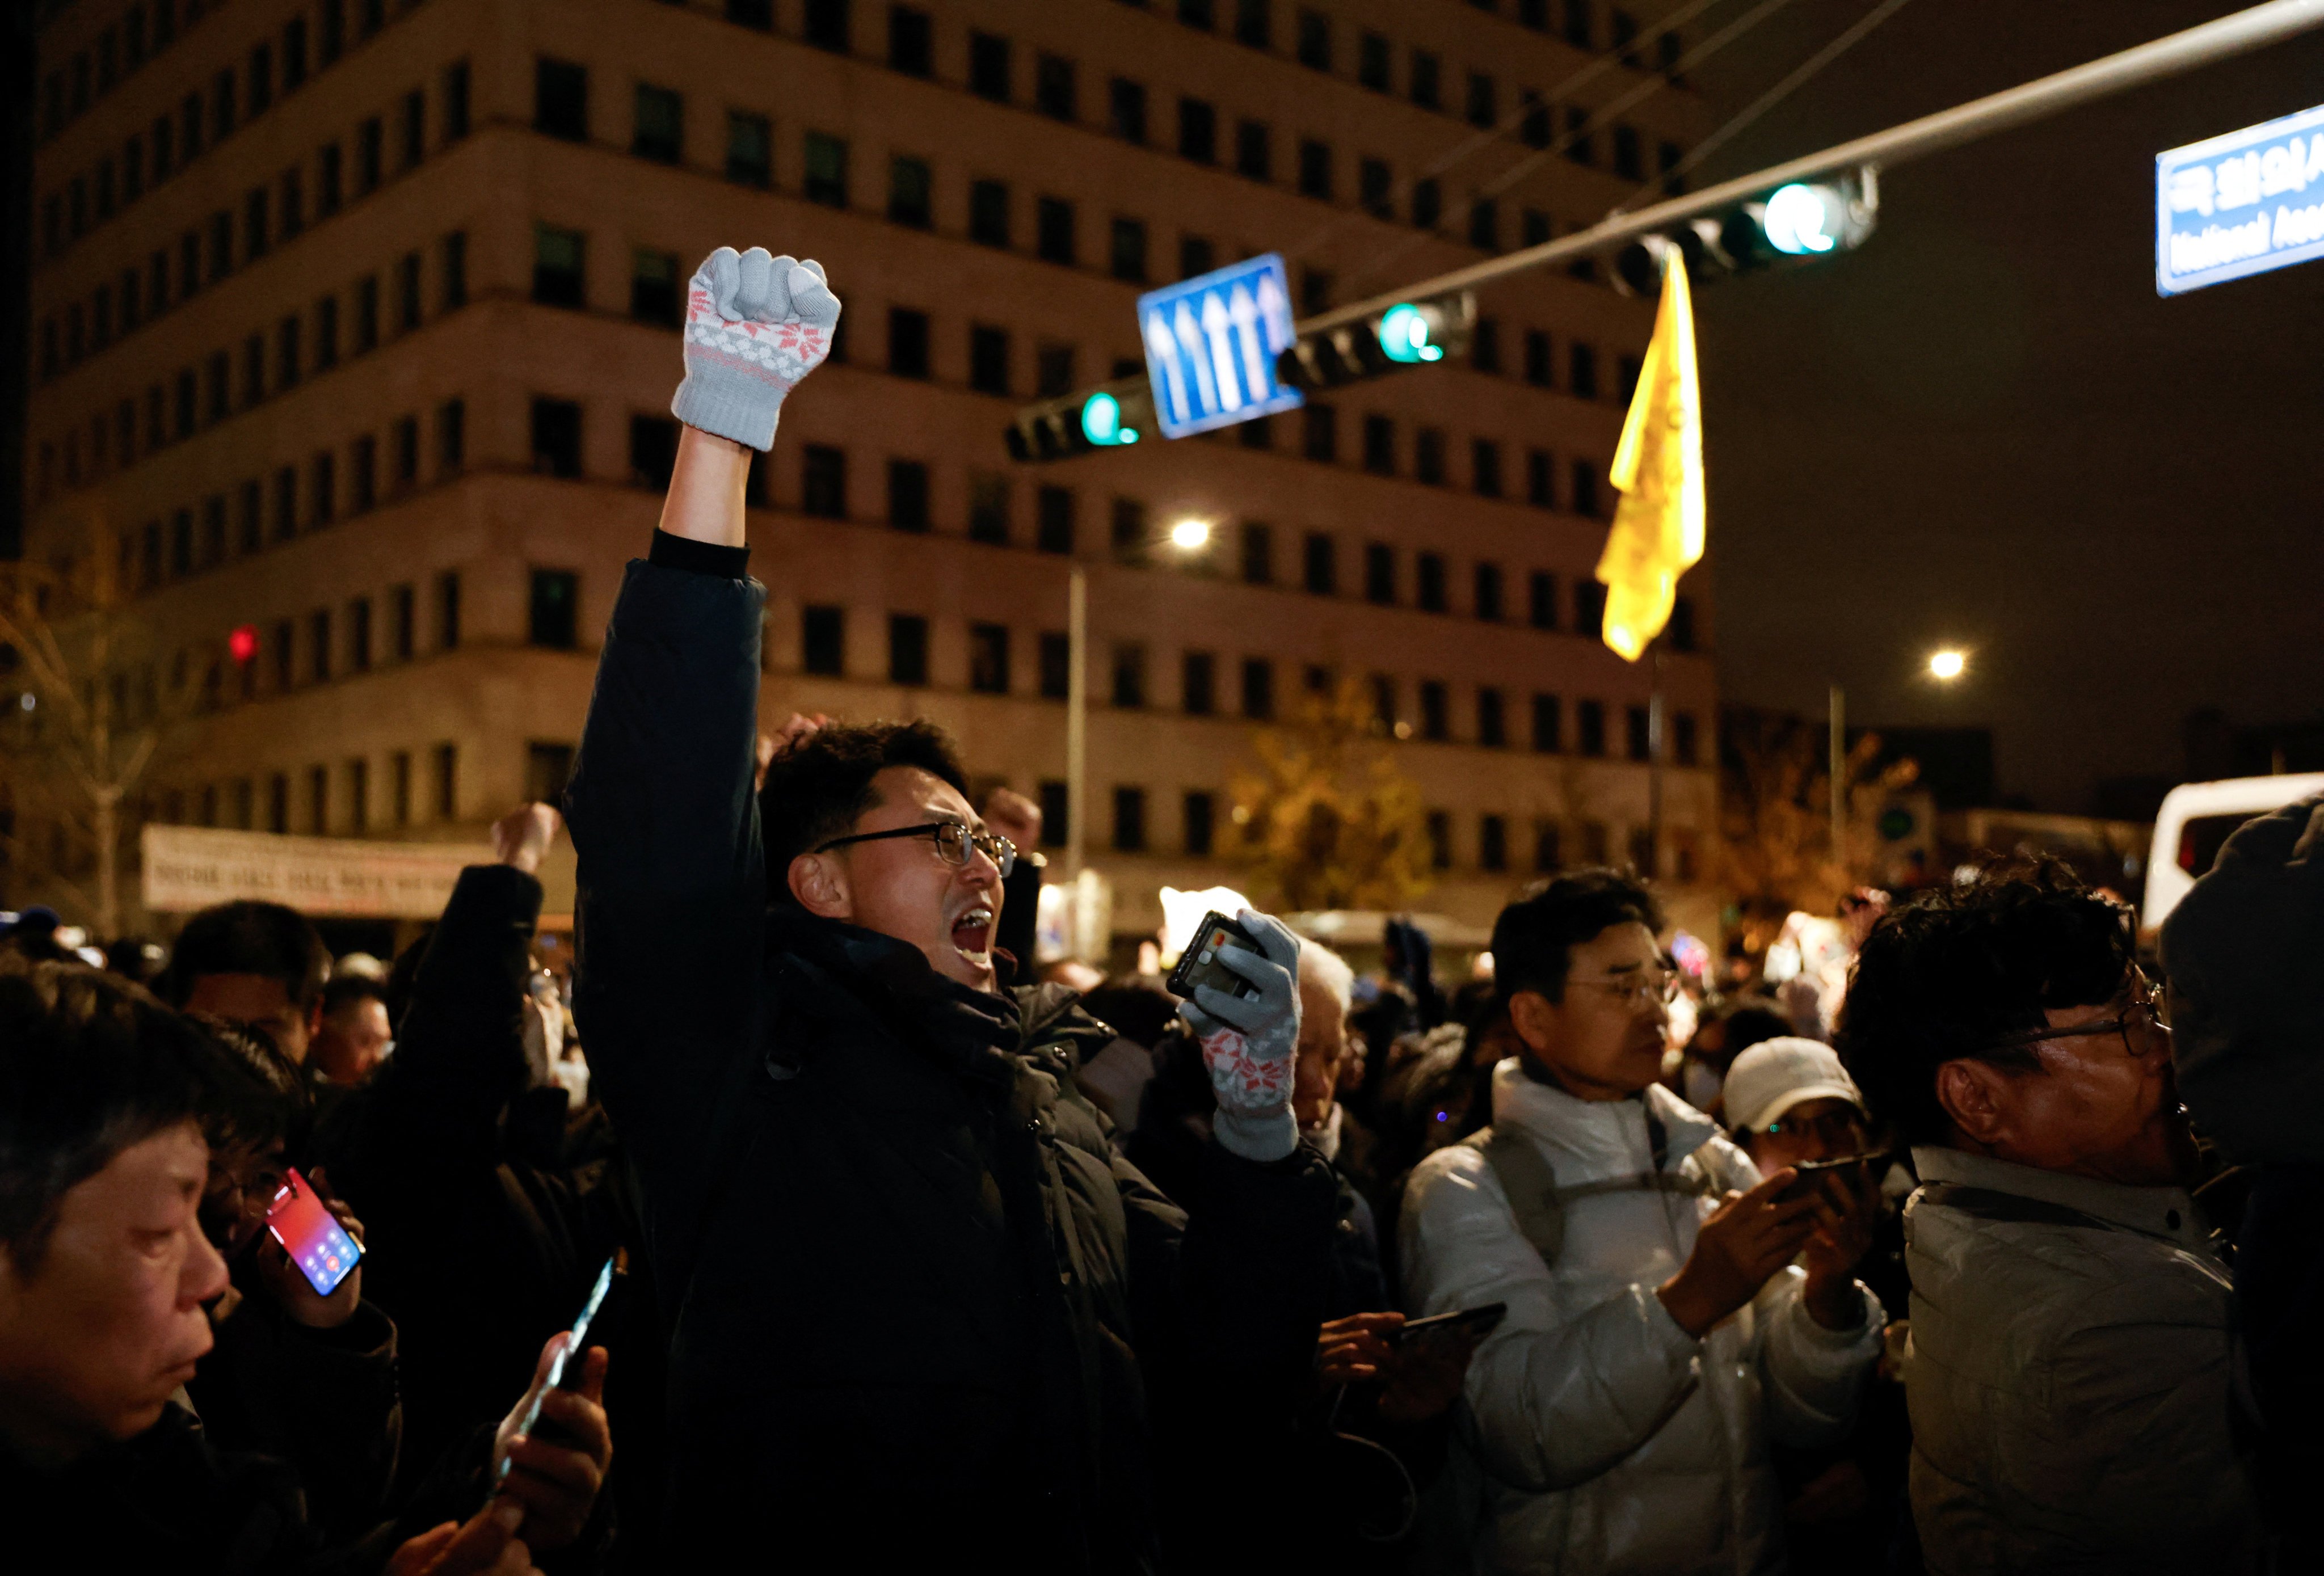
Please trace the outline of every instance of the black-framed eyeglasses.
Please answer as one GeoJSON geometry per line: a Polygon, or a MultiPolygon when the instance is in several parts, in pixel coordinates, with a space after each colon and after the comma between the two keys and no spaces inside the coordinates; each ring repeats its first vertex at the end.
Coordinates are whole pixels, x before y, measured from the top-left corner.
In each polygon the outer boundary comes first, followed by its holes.
{"type": "Polygon", "coordinates": [[[854,834],[829,841],[812,851],[820,853],[851,844],[881,840],[931,836],[940,857],[949,865],[965,866],[971,849],[984,854],[996,867],[1004,880],[1012,872],[1018,850],[1010,840],[990,833],[974,832],[959,821],[939,821],[880,832],[854,834]]]}
{"type": "Polygon", "coordinates": [[[1675,1000],[1681,986],[1679,974],[1668,970],[1659,970],[1634,978],[1599,980],[1572,980],[1569,983],[1609,991],[1627,1008],[1636,1011],[1655,1000],[1666,1006],[1675,1000]]]}
{"type": "Polygon", "coordinates": [[[2022,1049],[2052,1039],[2120,1035],[2126,1053],[2134,1056],[2143,1054],[2131,1038],[2134,1026],[2141,1026],[2142,1034],[2169,1036],[2171,1029],[2163,990],[2141,974],[2137,981],[2138,992],[2122,1014],[2089,1024],[2020,1031],[1989,1043],[1987,1050],[2022,1049]]]}

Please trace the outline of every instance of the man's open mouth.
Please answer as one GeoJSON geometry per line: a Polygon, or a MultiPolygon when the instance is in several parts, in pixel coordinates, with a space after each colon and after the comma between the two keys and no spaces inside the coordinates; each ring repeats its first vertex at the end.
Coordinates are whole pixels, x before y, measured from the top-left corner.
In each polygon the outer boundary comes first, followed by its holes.
{"type": "Polygon", "coordinates": [[[953,921],[950,936],[954,947],[969,962],[982,967],[991,965],[995,915],[991,906],[978,904],[964,911],[953,921]]]}

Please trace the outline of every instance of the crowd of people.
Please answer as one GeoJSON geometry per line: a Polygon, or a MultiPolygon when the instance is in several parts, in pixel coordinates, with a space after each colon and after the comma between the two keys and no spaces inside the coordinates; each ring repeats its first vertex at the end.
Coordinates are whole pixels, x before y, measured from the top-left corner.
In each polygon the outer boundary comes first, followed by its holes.
{"type": "Polygon", "coordinates": [[[1259,912],[1189,1000],[1140,973],[1088,983],[1030,967],[1038,810],[1006,792],[974,805],[954,742],[927,723],[760,722],[761,606],[743,537],[743,481],[788,392],[824,354],[840,309],[814,264],[722,249],[693,281],[678,464],[659,528],[620,593],[568,793],[506,816],[429,933],[386,965],[336,958],[294,910],[241,901],[191,916],[165,954],[130,945],[82,962],[34,926],[0,941],[0,1507],[32,1568],[246,1572],[1001,1569],[1065,1572],[2255,1572],[2301,1568],[2323,1239],[2319,1147],[2300,1096],[2319,1049],[2307,983],[2324,910],[2324,801],[2243,829],[2144,957],[2130,911],[2050,862],[2000,862],[1939,890],[1849,907],[1853,966],[1788,999],[1677,966],[1652,887],[1625,871],[1581,869],[1532,885],[1499,914],[1488,974],[1442,988],[1425,931],[1391,922],[1375,973],[1259,912]],[[568,976],[541,967],[539,864],[562,830],[578,854],[577,950],[568,976]],[[309,1193],[361,1253],[327,1287],[276,1233],[281,1202],[309,1193]]]}

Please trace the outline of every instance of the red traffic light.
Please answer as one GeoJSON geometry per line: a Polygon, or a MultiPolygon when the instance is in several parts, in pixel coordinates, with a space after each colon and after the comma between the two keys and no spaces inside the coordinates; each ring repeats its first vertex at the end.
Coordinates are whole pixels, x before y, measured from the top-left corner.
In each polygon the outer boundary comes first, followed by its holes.
{"type": "Polygon", "coordinates": [[[257,653],[259,641],[257,631],[254,625],[245,624],[235,628],[230,632],[227,642],[229,654],[237,664],[248,664],[257,653]]]}

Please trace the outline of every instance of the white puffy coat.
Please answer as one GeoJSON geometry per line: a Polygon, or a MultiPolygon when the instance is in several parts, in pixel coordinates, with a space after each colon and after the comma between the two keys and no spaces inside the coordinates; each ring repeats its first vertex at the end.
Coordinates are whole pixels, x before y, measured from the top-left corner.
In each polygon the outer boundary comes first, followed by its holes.
{"type": "MultiPolygon", "coordinates": [[[[1411,1175],[1401,1223],[1407,1305],[1418,1316],[1503,1300],[1509,1313],[1477,1351],[1465,1388],[1472,1425],[1461,1435],[1484,1480],[1474,1564],[1478,1571],[1739,1575],[1782,1570],[1781,1507],[1767,1442],[1811,1445],[1834,1442],[1851,1424],[1859,1387],[1878,1359],[1885,1313],[1868,1289],[1863,1326],[1837,1333],[1816,1325],[1801,1303],[1804,1275],[1792,1267],[1773,1278],[1757,1299],[1697,1341],[1676,1325],[1654,1291],[1683,1265],[1719,1194],[1760,1180],[1752,1162],[1703,1115],[1657,1085],[1644,1094],[1666,1131],[1665,1171],[1705,1192],[1609,1191],[1568,1200],[1563,1248],[1549,1266],[1519,1230],[1494,1169],[1480,1149],[1462,1144],[1428,1155],[1411,1175]]],[[[1521,1130],[1549,1161],[1560,1190],[1650,1171],[1646,1105],[1638,1100],[1587,1103],[1526,1076],[1513,1057],[1494,1071],[1494,1127],[1521,1130]]]]}

